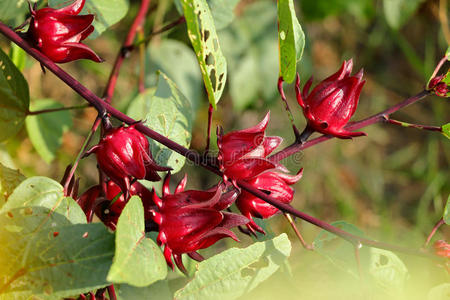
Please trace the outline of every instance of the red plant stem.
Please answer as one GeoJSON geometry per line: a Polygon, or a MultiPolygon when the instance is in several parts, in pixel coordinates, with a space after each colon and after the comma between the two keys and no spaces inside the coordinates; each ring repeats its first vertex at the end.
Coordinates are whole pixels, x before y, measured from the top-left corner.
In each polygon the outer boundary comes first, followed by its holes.
{"type": "Polygon", "coordinates": [[[292,126],[296,140],[298,140],[300,136],[300,134],[295,124],[292,112],[291,111],[284,92],[283,87],[283,78],[280,76],[278,80],[278,84],[277,85],[280,95],[285,107],[285,109],[292,126]]]}
{"type": "Polygon", "coordinates": [[[424,246],[427,246],[436,232],[439,228],[441,226],[442,226],[445,222],[443,218],[441,218],[436,224],[433,228],[431,232],[430,233],[427,238],[424,246]]]}
{"type": "Polygon", "coordinates": [[[435,78],[440,69],[449,58],[448,56],[444,56],[438,63],[435,69],[434,70],[433,74],[431,75],[430,80],[434,78],[434,76],[435,78]]]}
{"type": "Polygon", "coordinates": [[[209,103],[208,114],[208,119],[207,134],[207,138],[205,151],[205,155],[207,155],[209,151],[210,145],[211,130],[212,124],[212,120],[213,112],[214,110],[212,105],[210,104],[209,103]]]}
{"type": "Polygon", "coordinates": [[[68,110],[82,109],[90,107],[90,105],[80,105],[78,106],[64,107],[49,109],[40,110],[36,111],[28,111],[26,114],[27,116],[32,115],[36,115],[48,113],[63,111],[68,110]]]}
{"type": "MultiPolygon", "coordinates": [[[[19,36],[7,26],[0,22],[0,32],[36,59],[96,108],[101,116],[107,113],[120,120],[128,124],[132,124],[137,123],[135,128],[149,137],[157,141],[187,158],[196,164],[201,166],[211,171],[220,176],[224,176],[217,168],[208,164],[197,152],[190,150],[167,138],[156,132],[119,111],[101,99],[49,59],[37,50],[31,47],[19,36]]],[[[372,247],[401,252],[413,255],[432,257],[437,257],[425,252],[380,242],[360,237],[344,231],[325,222],[295,209],[289,205],[282,203],[260,191],[244,181],[240,180],[236,183],[242,188],[284,212],[289,213],[319,227],[355,244],[360,243],[372,247]]],[[[394,112],[406,106],[415,102],[429,94],[426,90],[417,95],[407,99],[391,108],[388,109],[383,112],[353,124],[351,129],[355,129],[370,125],[378,121],[381,116],[394,112]]],[[[323,136],[302,145],[311,145],[330,138],[330,137],[323,136]]]]}
{"type": "MultiPolygon", "coordinates": [[[[422,99],[431,94],[431,92],[429,91],[424,90],[419,93],[381,112],[371,116],[365,119],[352,123],[350,123],[346,126],[344,128],[351,131],[355,130],[380,122],[385,120],[387,116],[397,111],[422,99]]],[[[333,138],[333,136],[325,135],[316,138],[302,144],[296,142],[275,154],[269,157],[269,159],[275,162],[278,162],[291,155],[295,153],[310,147],[317,144],[328,140],[333,138]]]]}
{"type": "Polygon", "coordinates": [[[122,48],[119,52],[117,56],[112,70],[103,96],[106,102],[110,103],[113,95],[119,74],[120,69],[125,58],[126,58],[129,51],[129,47],[132,46],[133,42],[138,30],[142,27],[144,21],[150,5],[150,0],[142,0],[141,5],[139,11],[132,24],[125,40],[122,48]]]}
{"type": "Polygon", "coordinates": [[[403,127],[413,128],[430,131],[435,131],[442,132],[442,128],[441,127],[433,126],[422,125],[409,123],[399,121],[391,119],[390,118],[386,116],[384,122],[391,124],[396,125],[403,127]]]}
{"type": "Polygon", "coordinates": [[[109,297],[109,300],[117,300],[117,297],[115,291],[114,285],[113,284],[109,286],[108,285],[107,289],[109,297]]]}

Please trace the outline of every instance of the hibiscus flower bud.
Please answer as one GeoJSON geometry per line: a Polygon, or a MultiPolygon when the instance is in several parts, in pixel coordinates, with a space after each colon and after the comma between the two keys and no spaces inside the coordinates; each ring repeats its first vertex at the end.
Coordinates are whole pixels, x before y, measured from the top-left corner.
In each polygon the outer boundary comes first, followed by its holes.
{"type": "Polygon", "coordinates": [[[57,63],[64,63],[80,59],[89,59],[99,63],[103,61],[94,51],[81,42],[89,36],[95,28],[91,25],[94,19],[94,15],[90,14],[84,15],[78,15],[84,7],[85,0],[77,0],[70,5],[60,9],[55,9],[47,7],[37,10],[31,10],[31,21],[27,35],[32,44],[53,61],[57,63]]]}
{"type": "Polygon", "coordinates": [[[217,142],[219,150],[218,160],[221,171],[224,173],[224,180],[230,178],[234,180],[251,178],[267,170],[278,168],[285,169],[282,165],[277,165],[266,158],[271,152],[281,144],[283,138],[275,136],[266,136],[265,131],[269,121],[270,113],[268,112],[265,117],[260,123],[253,127],[246,129],[231,132],[227,134],[223,135],[219,129],[217,142]]]}
{"type": "Polygon", "coordinates": [[[169,171],[171,168],[159,166],[153,159],[147,138],[135,128],[135,124],[127,127],[123,126],[115,128],[111,128],[106,131],[104,136],[97,145],[91,148],[86,155],[95,153],[99,167],[112,181],[118,185],[124,194],[126,199],[128,199],[130,184],[132,179],[145,179],[151,181],[159,181],[161,178],[156,171],[169,171]]]}
{"type": "Polygon", "coordinates": [[[433,246],[435,251],[435,254],[442,257],[450,258],[450,244],[443,240],[437,240],[434,244],[433,246]]]}
{"type": "Polygon", "coordinates": [[[440,96],[441,97],[446,97],[449,91],[449,86],[443,81],[444,77],[444,75],[439,75],[441,76],[436,76],[430,80],[430,81],[427,87],[427,90],[434,91],[436,95],[440,96]]]}
{"type": "MultiPolygon", "coordinates": [[[[297,175],[291,175],[269,171],[262,174],[248,181],[251,185],[275,199],[283,203],[288,204],[293,200],[294,190],[291,186],[301,179],[303,171],[301,168],[297,175]]],[[[278,212],[277,208],[246,191],[242,191],[236,200],[236,204],[241,213],[251,221],[247,225],[248,229],[253,233],[257,232],[265,233],[263,229],[254,222],[253,217],[260,218],[269,218],[278,212]]]]}
{"type": "Polygon", "coordinates": [[[159,245],[164,246],[164,255],[168,265],[174,268],[172,257],[179,269],[184,272],[186,271],[182,262],[182,254],[186,253],[192,258],[200,261],[204,258],[195,251],[211,246],[219,240],[228,237],[238,241],[237,237],[230,229],[237,226],[247,224],[249,221],[246,217],[232,213],[220,211],[232,205],[236,197],[236,193],[232,192],[224,193],[222,187],[218,186],[208,191],[184,190],[186,179],[182,180],[176,189],[175,193],[171,194],[169,188],[169,183],[170,175],[168,175],[164,183],[163,192],[161,199],[153,190],[153,201],[157,207],[153,212],[153,221],[159,225],[159,233],[157,239],[159,245]]]}
{"type": "Polygon", "coordinates": [[[302,92],[300,92],[300,80],[297,74],[296,89],[297,100],[302,109],[305,116],[308,122],[308,129],[317,131],[321,133],[334,136],[340,138],[346,139],[358,136],[367,135],[362,132],[351,132],[343,129],[355,112],[359,99],[362,88],[365,82],[362,78],[363,74],[362,68],[356,75],[351,76],[353,62],[351,59],[348,61],[344,61],[340,69],[334,74],[324,80],[320,83],[309,93],[312,82],[312,77],[305,85],[302,92]]]}

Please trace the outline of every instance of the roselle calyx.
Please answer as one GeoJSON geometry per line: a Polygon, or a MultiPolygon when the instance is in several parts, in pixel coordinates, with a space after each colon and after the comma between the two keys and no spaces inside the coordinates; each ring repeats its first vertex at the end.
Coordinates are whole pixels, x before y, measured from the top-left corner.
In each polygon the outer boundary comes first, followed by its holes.
{"type": "Polygon", "coordinates": [[[269,111],[263,120],[253,127],[224,134],[218,129],[217,144],[219,149],[218,160],[220,169],[224,174],[225,182],[229,179],[233,181],[241,179],[250,179],[265,171],[278,168],[284,170],[283,166],[270,161],[266,158],[276,148],[280,145],[283,139],[277,136],[266,136],[265,133],[270,117],[269,111]]]}
{"type": "Polygon", "coordinates": [[[100,140],[98,144],[89,150],[86,155],[93,153],[96,155],[99,168],[115,183],[119,186],[125,196],[125,199],[128,199],[132,179],[145,179],[151,181],[158,181],[161,179],[157,172],[160,171],[168,171],[172,168],[160,166],[154,161],[152,156],[147,138],[135,128],[135,124],[127,127],[122,126],[115,128],[110,128],[106,129],[104,137],[100,140]]]}
{"type": "Polygon", "coordinates": [[[436,255],[447,258],[450,258],[450,244],[448,243],[444,240],[437,240],[433,245],[434,250],[436,255]]]}
{"type": "Polygon", "coordinates": [[[172,257],[177,266],[181,271],[186,272],[185,268],[182,262],[182,254],[187,254],[192,258],[199,261],[204,258],[195,251],[206,248],[223,238],[229,237],[237,241],[239,240],[230,229],[234,227],[247,224],[249,221],[246,217],[236,214],[222,211],[230,206],[236,198],[236,194],[234,191],[223,193],[223,189],[221,185],[207,191],[188,190],[184,191],[186,182],[186,178],[181,181],[176,188],[175,193],[171,194],[169,188],[170,175],[167,176],[164,182],[162,197],[160,198],[153,190],[153,201],[157,207],[153,212],[153,221],[159,225],[159,233],[157,239],[158,244],[164,247],[164,255],[168,265],[174,268],[172,257]]]}
{"type": "Polygon", "coordinates": [[[31,20],[29,29],[26,35],[29,41],[55,63],[64,63],[80,59],[89,59],[99,63],[103,61],[96,53],[87,46],[81,42],[89,36],[94,30],[92,23],[94,19],[94,15],[90,14],[84,15],[79,15],[85,5],[85,0],[77,0],[68,6],[59,9],[55,9],[48,7],[37,10],[31,9],[31,20]]]}
{"type": "MultiPolygon", "coordinates": [[[[301,179],[303,171],[301,168],[297,175],[292,175],[271,171],[265,172],[247,181],[251,185],[256,188],[282,203],[288,204],[292,202],[294,194],[294,189],[289,186],[294,184],[301,179]]],[[[247,225],[247,227],[253,234],[257,231],[264,234],[264,230],[254,222],[253,217],[265,219],[271,217],[280,211],[277,208],[246,191],[242,191],[236,200],[236,204],[241,213],[251,221],[247,225]]]]}
{"type": "Polygon", "coordinates": [[[354,132],[348,131],[344,128],[356,110],[362,88],[365,82],[362,78],[364,73],[362,69],[356,74],[351,76],[353,65],[352,59],[344,61],[340,69],[334,74],[325,79],[321,82],[309,93],[312,82],[312,78],[308,80],[301,93],[300,90],[300,80],[298,74],[296,82],[296,92],[297,100],[303,111],[308,123],[306,131],[306,137],[300,137],[300,141],[304,142],[310,134],[314,131],[333,136],[338,138],[347,139],[354,137],[366,135],[364,132],[354,132]]]}

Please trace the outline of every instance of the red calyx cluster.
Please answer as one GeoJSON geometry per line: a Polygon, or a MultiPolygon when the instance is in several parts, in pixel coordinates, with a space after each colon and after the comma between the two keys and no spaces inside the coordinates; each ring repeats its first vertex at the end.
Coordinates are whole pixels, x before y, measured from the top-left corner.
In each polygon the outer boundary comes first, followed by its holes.
{"type": "MultiPolygon", "coordinates": [[[[288,171],[283,165],[272,162],[266,157],[281,144],[283,138],[275,136],[266,136],[265,131],[269,121],[269,112],[265,117],[260,123],[253,127],[247,129],[235,131],[224,135],[219,130],[218,137],[218,144],[219,152],[218,159],[221,171],[223,172],[225,181],[230,180],[234,182],[237,180],[244,180],[251,184],[255,187],[281,202],[286,203],[290,203],[293,199],[294,190],[289,186],[300,180],[302,173],[302,168],[296,176],[286,174],[288,171]]],[[[253,217],[262,218],[269,218],[279,211],[278,209],[247,192],[242,191],[236,202],[237,206],[244,216],[251,220],[247,226],[252,233],[256,231],[264,233],[263,229],[253,221],[253,217]]]]}
{"type": "Polygon", "coordinates": [[[441,76],[437,76],[431,79],[427,87],[428,90],[431,90],[435,92],[435,94],[441,97],[446,97],[449,91],[449,87],[444,81],[443,83],[444,75],[439,75],[441,76]]]}
{"type": "Polygon", "coordinates": [[[243,225],[249,223],[248,219],[240,215],[222,211],[231,205],[236,200],[236,193],[233,191],[223,193],[222,185],[218,185],[216,188],[206,191],[189,190],[184,191],[186,183],[186,176],[177,186],[175,193],[171,194],[169,188],[170,172],[164,180],[163,190],[161,199],[153,189],[153,200],[157,208],[152,211],[152,220],[159,225],[159,233],[157,239],[158,243],[164,246],[164,255],[167,262],[174,269],[172,257],[180,270],[186,272],[181,255],[186,253],[192,258],[199,261],[203,260],[202,256],[195,251],[206,248],[223,238],[229,237],[237,241],[239,240],[230,229],[237,226],[243,225]]]}
{"type": "Polygon", "coordinates": [[[447,258],[450,258],[450,244],[443,240],[437,240],[433,245],[435,252],[436,255],[447,258]]]}
{"type": "Polygon", "coordinates": [[[127,200],[131,184],[132,179],[145,179],[151,181],[159,181],[161,178],[156,171],[169,171],[171,168],[159,166],[153,159],[147,138],[135,128],[135,124],[127,127],[123,126],[120,127],[107,129],[104,136],[97,145],[90,149],[87,154],[95,153],[99,167],[111,180],[119,186],[127,200]]]}
{"type": "Polygon", "coordinates": [[[312,78],[309,79],[300,93],[300,79],[297,75],[296,88],[296,94],[298,103],[302,107],[304,115],[307,119],[309,128],[321,133],[344,139],[365,135],[363,132],[352,132],[343,129],[355,112],[362,88],[365,82],[362,78],[364,70],[360,70],[356,75],[351,76],[353,65],[351,58],[349,61],[344,61],[341,67],[338,71],[321,82],[309,93],[312,83],[312,78]]]}
{"type": "Polygon", "coordinates": [[[28,36],[29,41],[54,62],[59,63],[64,63],[80,59],[89,59],[99,63],[103,61],[96,53],[87,46],[81,42],[89,36],[95,28],[91,25],[94,19],[94,15],[90,14],[84,15],[78,15],[84,7],[85,0],[77,0],[70,5],[60,9],[55,9],[47,7],[37,10],[31,10],[31,22],[29,27],[28,36]]]}

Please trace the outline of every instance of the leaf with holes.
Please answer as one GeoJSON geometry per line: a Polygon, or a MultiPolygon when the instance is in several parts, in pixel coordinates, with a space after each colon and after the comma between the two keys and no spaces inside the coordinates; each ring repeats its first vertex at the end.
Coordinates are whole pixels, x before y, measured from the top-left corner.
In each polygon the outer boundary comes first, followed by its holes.
{"type": "Polygon", "coordinates": [[[188,34],[197,57],[210,103],[215,109],[224,89],[227,77],[227,67],[226,60],[221,51],[218,37],[216,31],[212,15],[206,0],[181,0],[186,21],[188,34]]]}
{"type": "Polygon", "coordinates": [[[149,285],[158,280],[164,279],[167,274],[167,266],[161,251],[154,241],[146,237],[145,234],[144,208],[141,199],[137,196],[133,196],[126,205],[119,218],[116,231],[116,251],[112,265],[107,277],[109,281],[117,283],[125,283],[139,287],[144,287],[149,285]]]}
{"type": "MultiPolygon", "coordinates": [[[[36,115],[29,115],[25,121],[28,135],[34,147],[38,153],[47,163],[51,163],[55,158],[57,150],[61,147],[63,135],[66,131],[72,127],[72,121],[70,113],[68,110],[45,113],[36,115]]],[[[37,111],[41,110],[62,108],[63,105],[51,99],[43,99],[32,103],[31,108],[32,111],[37,111]]]]}
{"type": "Polygon", "coordinates": [[[32,295],[39,299],[44,298],[59,299],[94,290],[111,284],[105,279],[111,264],[114,251],[114,235],[108,232],[107,228],[101,223],[83,224],[72,224],[65,216],[43,207],[27,207],[27,209],[15,208],[0,216],[0,261],[3,284],[0,295],[8,299],[23,297],[29,299],[32,295]]]}
{"type": "Polygon", "coordinates": [[[5,205],[0,209],[0,213],[5,213],[18,208],[29,210],[29,207],[43,207],[60,214],[64,216],[73,223],[86,223],[86,217],[80,206],[71,198],[67,197],[64,197],[63,188],[58,182],[46,177],[37,176],[28,178],[18,185],[8,199],[5,205]]]}
{"type": "Polygon", "coordinates": [[[24,180],[25,180],[25,176],[21,174],[18,170],[14,170],[7,167],[0,163],[0,207],[2,207],[12,193],[15,188],[24,180]]]}
{"type": "MultiPolygon", "coordinates": [[[[108,28],[121,20],[127,14],[129,7],[129,0],[86,0],[86,3],[80,15],[89,14],[94,14],[95,18],[93,24],[95,29],[93,33],[88,37],[91,39],[95,39],[101,34],[108,28]]],[[[49,0],[49,6],[55,8],[60,8],[68,5],[70,3],[66,0],[49,0]]]]}
{"type": "Polygon", "coordinates": [[[374,248],[370,248],[370,254],[369,273],[371,276],[376,287],[386,294],[393,298],[397,298],[404,292],[406,283],[409,278],[409,272],[405,265],[399,257],[391,252],[386,250],[374,248]]]}
{"type": "Polygon", "coordinates": [[[0,49],[0,118],[0,142],[5,140],[17,134],[22,127],[29,107],[29,90],[27,82],[21,73],[7,55],[0,49]]]}
{"type": "MultiPolygon", "coordinates": [[[[192,126],[193,114],[190,102],[184,96],[178,89],[174,82],[161,72],[159,76],[156,90],[149,89],[142,93],[132,100],[127,112],[129,116],[139,120],[143,120],[147,126],[161,134],[185,147],[189,148],[192,135],[192,126]]],[[[158,164],[171,167],[173,173],[180,171],[185,162],[185,157],[156,142],[152,139],[149,139],[153,156],[158,164]]]]}
{"type": "Polygon", "coordinates": [[[296,73],[296,67],[297,63],[301,58],[303,53],[305,42],[305,36],[300,24],[299,23],[296,16],[293,0],[278,0],[278,31],[279,53],[280,75],[284,81],[290,83],[294,80],[296,73]]]}
{"type": "Polygon", "coordinates": [[[449,194],[447,201],[447,202],[444,209],[443,218],[444,222],[448,225],[450,225],[450,196],[449,194]]]}
{"type": "Polygon", "coordinates": [[[244,249],[232,248],[210,258],[198,264],[198,269],[193,278],[187,285],[179,290],[175,294],[175,299],[179,300],[184,299],[235,299],[250,291],[267,279],[283,265],[290,254],[291,250],[291,244],[286,234],[282,234],[273,239],[262,242],[258,242],[244,249]]]}
{"type": "MultiPolygon", "coordinates": [[[[357,278],[359,278],[359,271],[357,262],[354,255],[355,249],[353,245],[349,242],[327,231],[322,230],[313,242],[314,248],[318,253],[324,256],[332,262],[333,264],[357,278]]],[[[344,221],[332,222],[332,225],[352,234],[359,236],[364,237],[364,233],[355,226],[344,221]]],[[[369,261],[370,254],[367,247],[363,247],[359,249],[360,261],[361,266],[367,266],[369,261]]]]}

